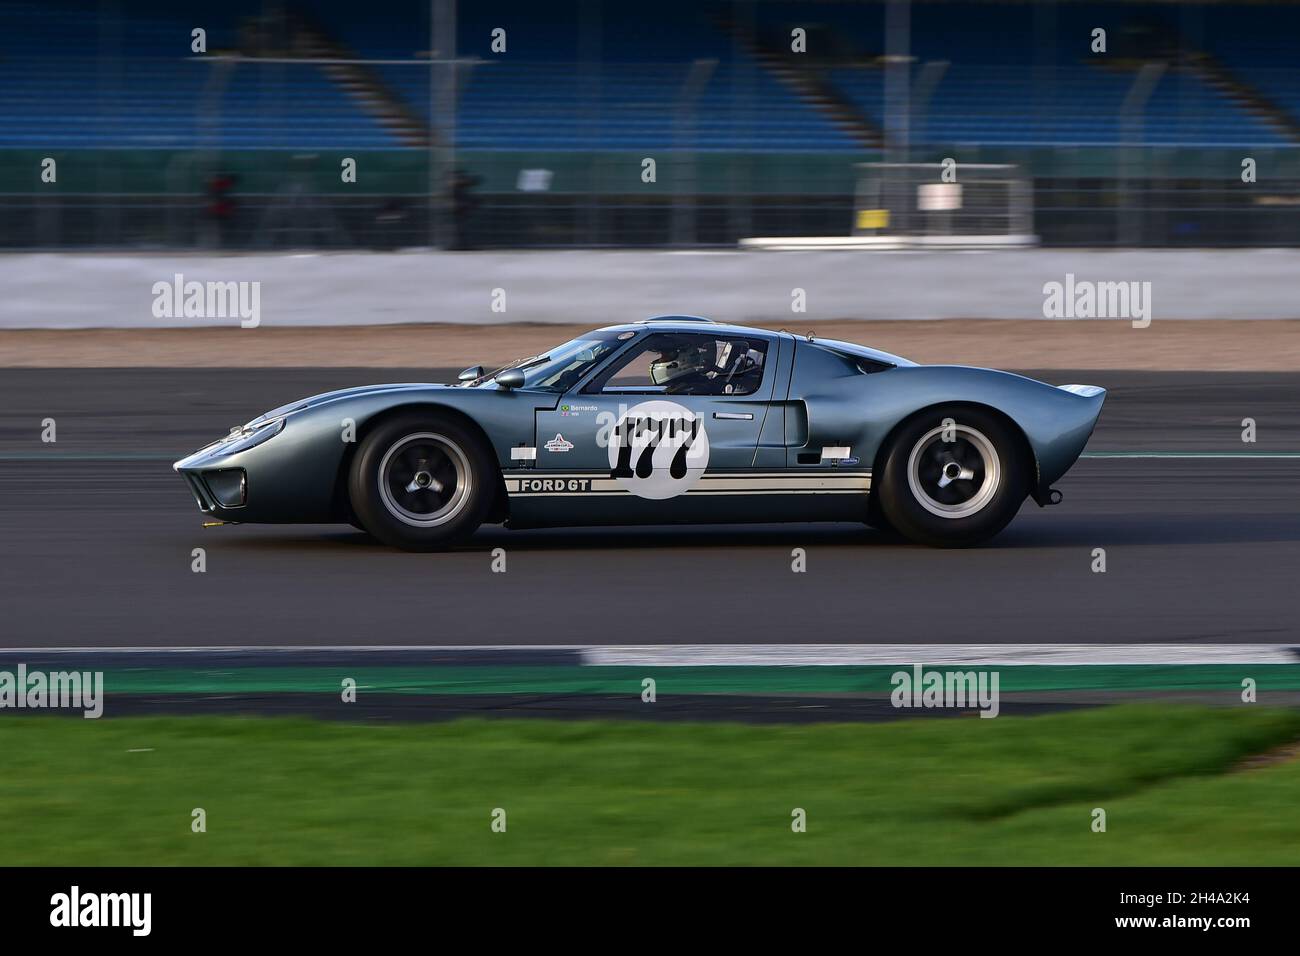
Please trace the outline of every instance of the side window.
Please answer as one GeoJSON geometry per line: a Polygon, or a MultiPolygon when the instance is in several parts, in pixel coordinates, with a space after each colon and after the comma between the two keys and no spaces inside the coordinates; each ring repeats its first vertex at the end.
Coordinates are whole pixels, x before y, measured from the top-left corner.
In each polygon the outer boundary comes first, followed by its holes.
{"type": "Polygon", "coordinates": [[[763,379],[768,343],[764,338],[665,332],[651,335],[616,367],[591,386],[591,390],[608,393],[637,393],[679,395],[747,395],[757,391],[763,379]]]}

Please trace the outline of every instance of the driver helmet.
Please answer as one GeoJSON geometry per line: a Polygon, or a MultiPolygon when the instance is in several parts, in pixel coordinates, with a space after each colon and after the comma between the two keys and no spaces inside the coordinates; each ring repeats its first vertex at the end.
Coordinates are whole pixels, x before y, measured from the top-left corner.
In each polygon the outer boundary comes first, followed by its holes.
{"type": "Polygon", "coordinates": [[[666,349],[660,352],[659,357],[650,364],[650,379],[656,385],[667,385],[685,376],[704,372],[712,367],[707,346],[680,346],[666,349]]]}

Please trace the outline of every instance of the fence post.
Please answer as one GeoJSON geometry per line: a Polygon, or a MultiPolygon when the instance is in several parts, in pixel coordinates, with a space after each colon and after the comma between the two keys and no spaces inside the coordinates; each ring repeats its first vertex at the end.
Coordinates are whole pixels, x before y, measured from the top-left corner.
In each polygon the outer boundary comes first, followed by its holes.
{"type": "Polygon", "coordinates": [[[910,157],[910,113],[911,109],[910,78],[911,51],[910,46],[910,0],[887,0],[885,12],[885,60],[884,93],[885,165],[883,169],[883,195],[887,208],[900,210],[901,221],[897,225],[899,234],[909,234],[911,229],[910,203],[900,193],[910,189],[905,169],[910,157]]]}
{"type": "Polygon", "coordinates": [[[699,242],[696,219],[697,191],[698,187],[695,148],[696,118],[695,109],[699,97],[708,83],[718,63],[717,59],[697,59],[692,64],[679,93],[675,127],[676,155],[673,194],[672,242],[678,246],[691,245],[699,242]]]}
{"type": "Polygon", "coordinates": [[[1166,70],[1166,64],[1162,62],[1149,62],[1141,67],[1121,106],[1120,116],[1122,145],[1119,150],[1119,173],[1117,243],[1126,246],[1139,245],[1142,233],[1142,213],[1137,207],[1133,193],[1132,174],[1142,166],[1144,118],[1145,109],[1150,97],[1166,70]]]}
{"type": "Polygon", "coordinates": [[[456,244],[454,217],[450,215],[451,191],[456,159],[455,149],[458,69],[456,27],[456,0],[430,0],[430,26],[431,30],[430,57],[429,189],[430,243],[434,248],[453,248],[456,244]]]}

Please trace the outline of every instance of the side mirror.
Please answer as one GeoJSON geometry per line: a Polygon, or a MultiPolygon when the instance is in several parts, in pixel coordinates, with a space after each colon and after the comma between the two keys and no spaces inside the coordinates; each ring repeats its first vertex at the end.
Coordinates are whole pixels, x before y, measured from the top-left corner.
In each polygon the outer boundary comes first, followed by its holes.
{"type": "Polygon", "coordinates": [[[523,371],[517,368],[513,368],[505,371],[496,376],[495,381],[498,387],[509,390],[523,387],[525,383],[525,377],[523,371]]]}
{"type": "Polygon", "coordinates": [[[481,377],[484,373],[484,368],[481,366],[472,366],[462,371],[458,376],[458,380],[462,382],[471,381],[481,377]]]}

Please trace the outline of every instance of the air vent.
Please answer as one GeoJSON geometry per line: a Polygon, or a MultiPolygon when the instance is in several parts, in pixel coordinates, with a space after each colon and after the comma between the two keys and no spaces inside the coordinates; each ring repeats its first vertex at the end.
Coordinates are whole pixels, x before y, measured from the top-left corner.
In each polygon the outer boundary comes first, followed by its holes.
{"type": "Polygon", "coordinates": [[[865,374],[872,374],[889,370],[896,367],[894,365],[865,358],[858,358],[857,363],[858,368],[865,374]]]}

